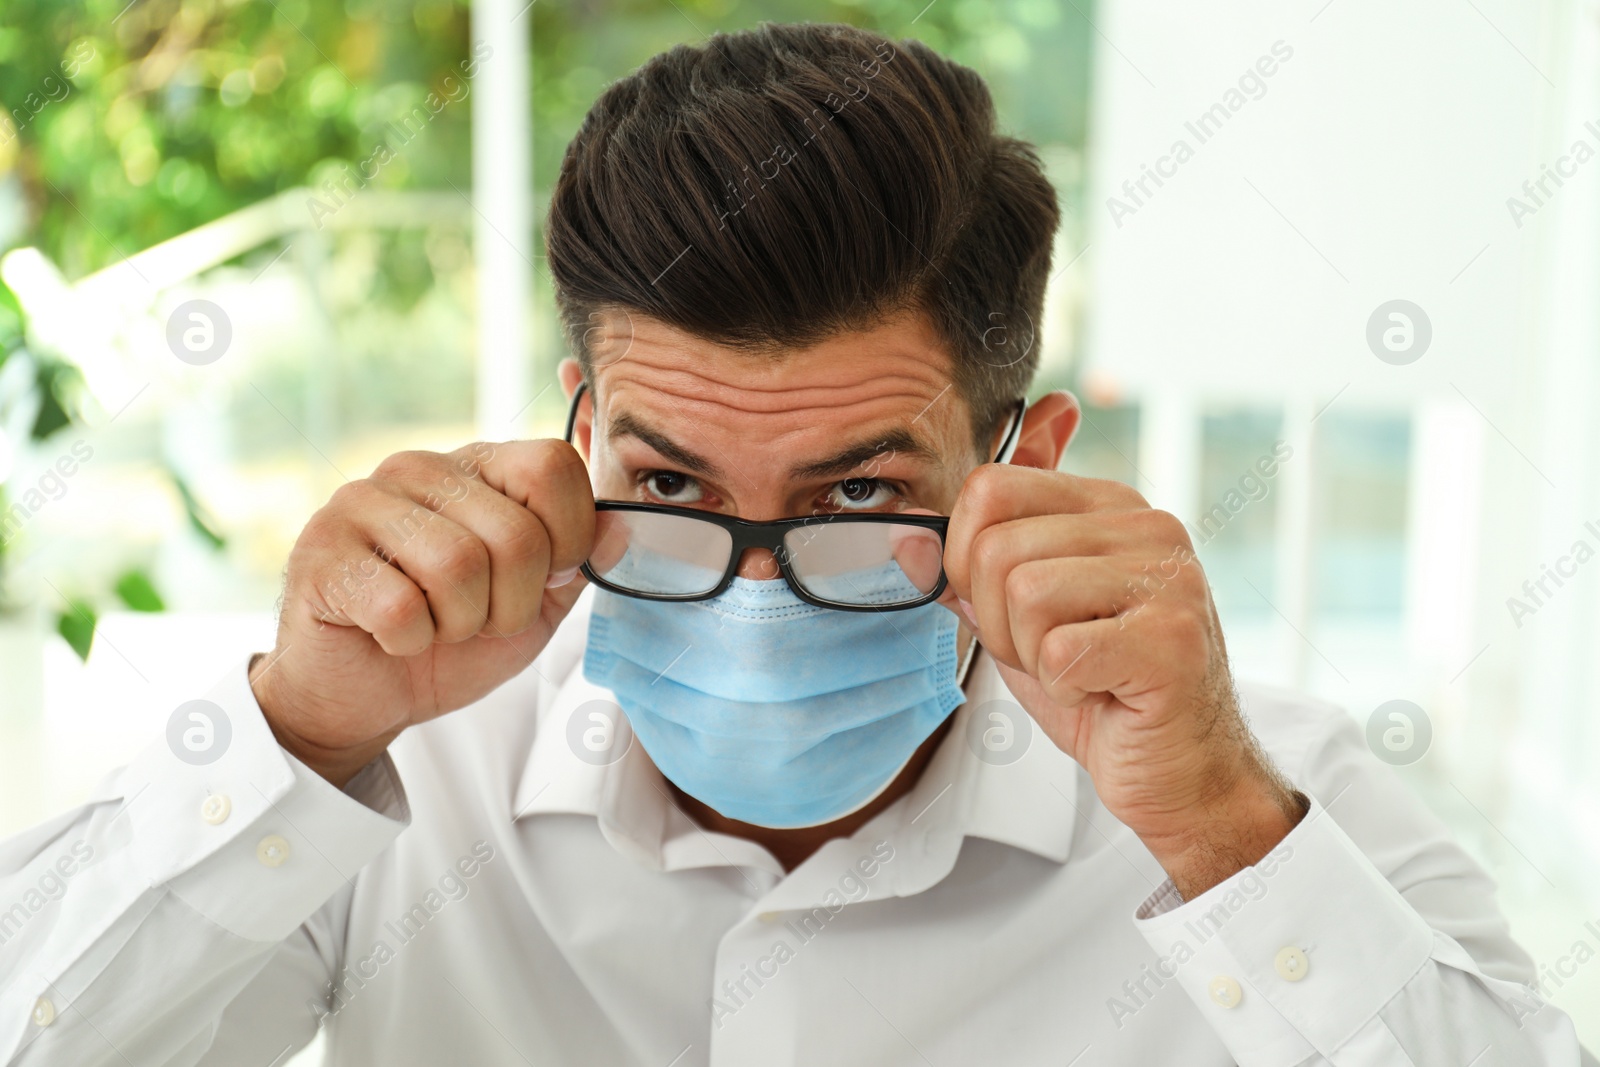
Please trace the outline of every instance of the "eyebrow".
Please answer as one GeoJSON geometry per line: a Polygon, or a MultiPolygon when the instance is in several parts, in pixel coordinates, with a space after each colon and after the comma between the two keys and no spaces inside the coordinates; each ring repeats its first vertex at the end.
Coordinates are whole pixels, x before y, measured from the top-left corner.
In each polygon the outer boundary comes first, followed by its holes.
{"type": "MultiPolygon", "coordinates": [[[[895,428],[871,440],[848,446],[828,457],[792,468],[789,477],[797,479],[810,479],[848,474],[885,453],[926,460],[939,460],[936,453],[904,428],[895,428]]],[[[714,478],[721,476],[721,470],[715,463],[680,445],[626,411],[612,418],[607,434],[608,441],[623,437],[636,438],[676,465],[688,472],[714,478]]]]}
{"type": "Polygon", "coordinates": [[[849,446],[829,457],[791,469],[791,477],[799,479],[816,478],[848,474],[868,462],[886,453],[927,460],[937,460],[939,456],[904,428],[896,428],[871,441],[849,446]]]}
{"type": "Polygon", "coordinates": [[[716,464],[681,446],[626,412],[621,412],[611,419],[607,435],[608,440],[629,436],[636,438],[673,463],[689,472],[713,478],[719,477],[721,472],[716,464]]]}

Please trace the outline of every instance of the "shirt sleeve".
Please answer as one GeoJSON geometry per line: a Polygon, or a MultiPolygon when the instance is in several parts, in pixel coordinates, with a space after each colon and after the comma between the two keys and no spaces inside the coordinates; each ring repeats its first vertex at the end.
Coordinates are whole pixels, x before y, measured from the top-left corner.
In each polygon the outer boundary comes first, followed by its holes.
{"type": "Polygon", "coordinates": [[[310,1041],[320,1020],[313,1009],[342,958],[345,923],[353,883],[362,867],[390,844],[410,820],[405,794],[387,754],[366,767],[342,792],[279,747],[254,698],[242,663],[194,706],[193,735],[157,739],[79,809],[0,844],[0,919],[0,1062],[17,1065],[194,1064],[218,1062],[207,1051],[215,1045],[292,1050],[310,1041]],[[251,983],[276,989],[309,1008],[292,1014],[227,1012],[229,1033],[219,1036],[229,1004],[251,983]]]}
{"type": "Polygon", "coordinates": [[[1494,884],[1395,774],[1368,753],[1353,722],[1340,713],[1291,778],[1312,800],[1304,819],[1261,861],[1186,903],[1169,879],[1138,908],[1133,921],[1157,956],[1157,971],[1177,980],[1242,1067],[1467,1065],[1474,1067],[1578,1067],[1580,1051],[1572,1020],[1540,995],[1531,959],[1515,943],[1494,901],[1494,884]]]}

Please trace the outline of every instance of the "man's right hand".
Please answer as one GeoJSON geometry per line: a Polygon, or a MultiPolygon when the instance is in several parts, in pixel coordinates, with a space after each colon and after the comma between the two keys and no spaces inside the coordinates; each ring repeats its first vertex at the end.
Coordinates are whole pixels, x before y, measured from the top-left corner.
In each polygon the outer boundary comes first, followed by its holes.
{"type": "Polygon", "coordinates": [[[593,494],[581,456],[564,441],[540,440],[467,446],[452,453],[404,452],[387,458],[370,477],[342,486],[301,532],[289,560],[275,652],[252,662],[251,687],[280,745],[340,787],[407,727],[474,702],[532,664],[585,586],[576,569],[589,554],[596,526],[593,494]]]}

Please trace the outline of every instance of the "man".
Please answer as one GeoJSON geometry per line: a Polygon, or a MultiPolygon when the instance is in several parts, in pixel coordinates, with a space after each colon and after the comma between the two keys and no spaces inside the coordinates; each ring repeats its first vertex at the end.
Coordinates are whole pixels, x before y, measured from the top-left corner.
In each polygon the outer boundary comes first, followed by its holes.
{"type": "Polygon", "coordinates": [[[548,255],[575,355],[560,371],[574,410],[571,438],[395,455],[312,517],[289,559],[277,648],[223,677],[195,745],[156,743],[81,809],[10,842],[0,859],[12,900],[80,845],[88,853],[50,914],[18,925],[1,950],[0,1047],[15,1064],[276,1064],[326,1026],[334,1064],[1577,1064],[1573,1025],[1530,986],[1535,972],[1494,907],[1490,881],[1364,746],[1344,713],[1286,692],[1234,685],[1207,585],[1183,526],[1124,486],[1055,472],[1080,418],[1070,395],[1051,392],[1025,407],[1058,207],[1029,147],[1001,136],[982,80],[924,47],[838,26],[769,26],[665,53],[605,91],[569,149],[550,210],[548,255]],[[230,741],[210,763],[193,755],[221,721],[230,741]]]}

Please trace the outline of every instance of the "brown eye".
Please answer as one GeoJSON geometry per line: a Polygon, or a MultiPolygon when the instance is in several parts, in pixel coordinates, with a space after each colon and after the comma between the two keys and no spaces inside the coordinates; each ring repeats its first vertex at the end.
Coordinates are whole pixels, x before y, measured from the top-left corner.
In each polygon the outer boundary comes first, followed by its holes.
{"type": "Polygon", "coordinates": [[[694,503],[701,499],[703,492],[698,482],[692,477],[677,471],[652,471],[645,474],[643,481],[651,494],[665,503],[680,504],[694,503]]]}
{"type": "Polygon", "coordinates": [[[834,484],[823,497],[831,510],[868,510],[886,506],[894,500],[895,492],[892,487],[877,478],[849,478],[834,484]]]}

